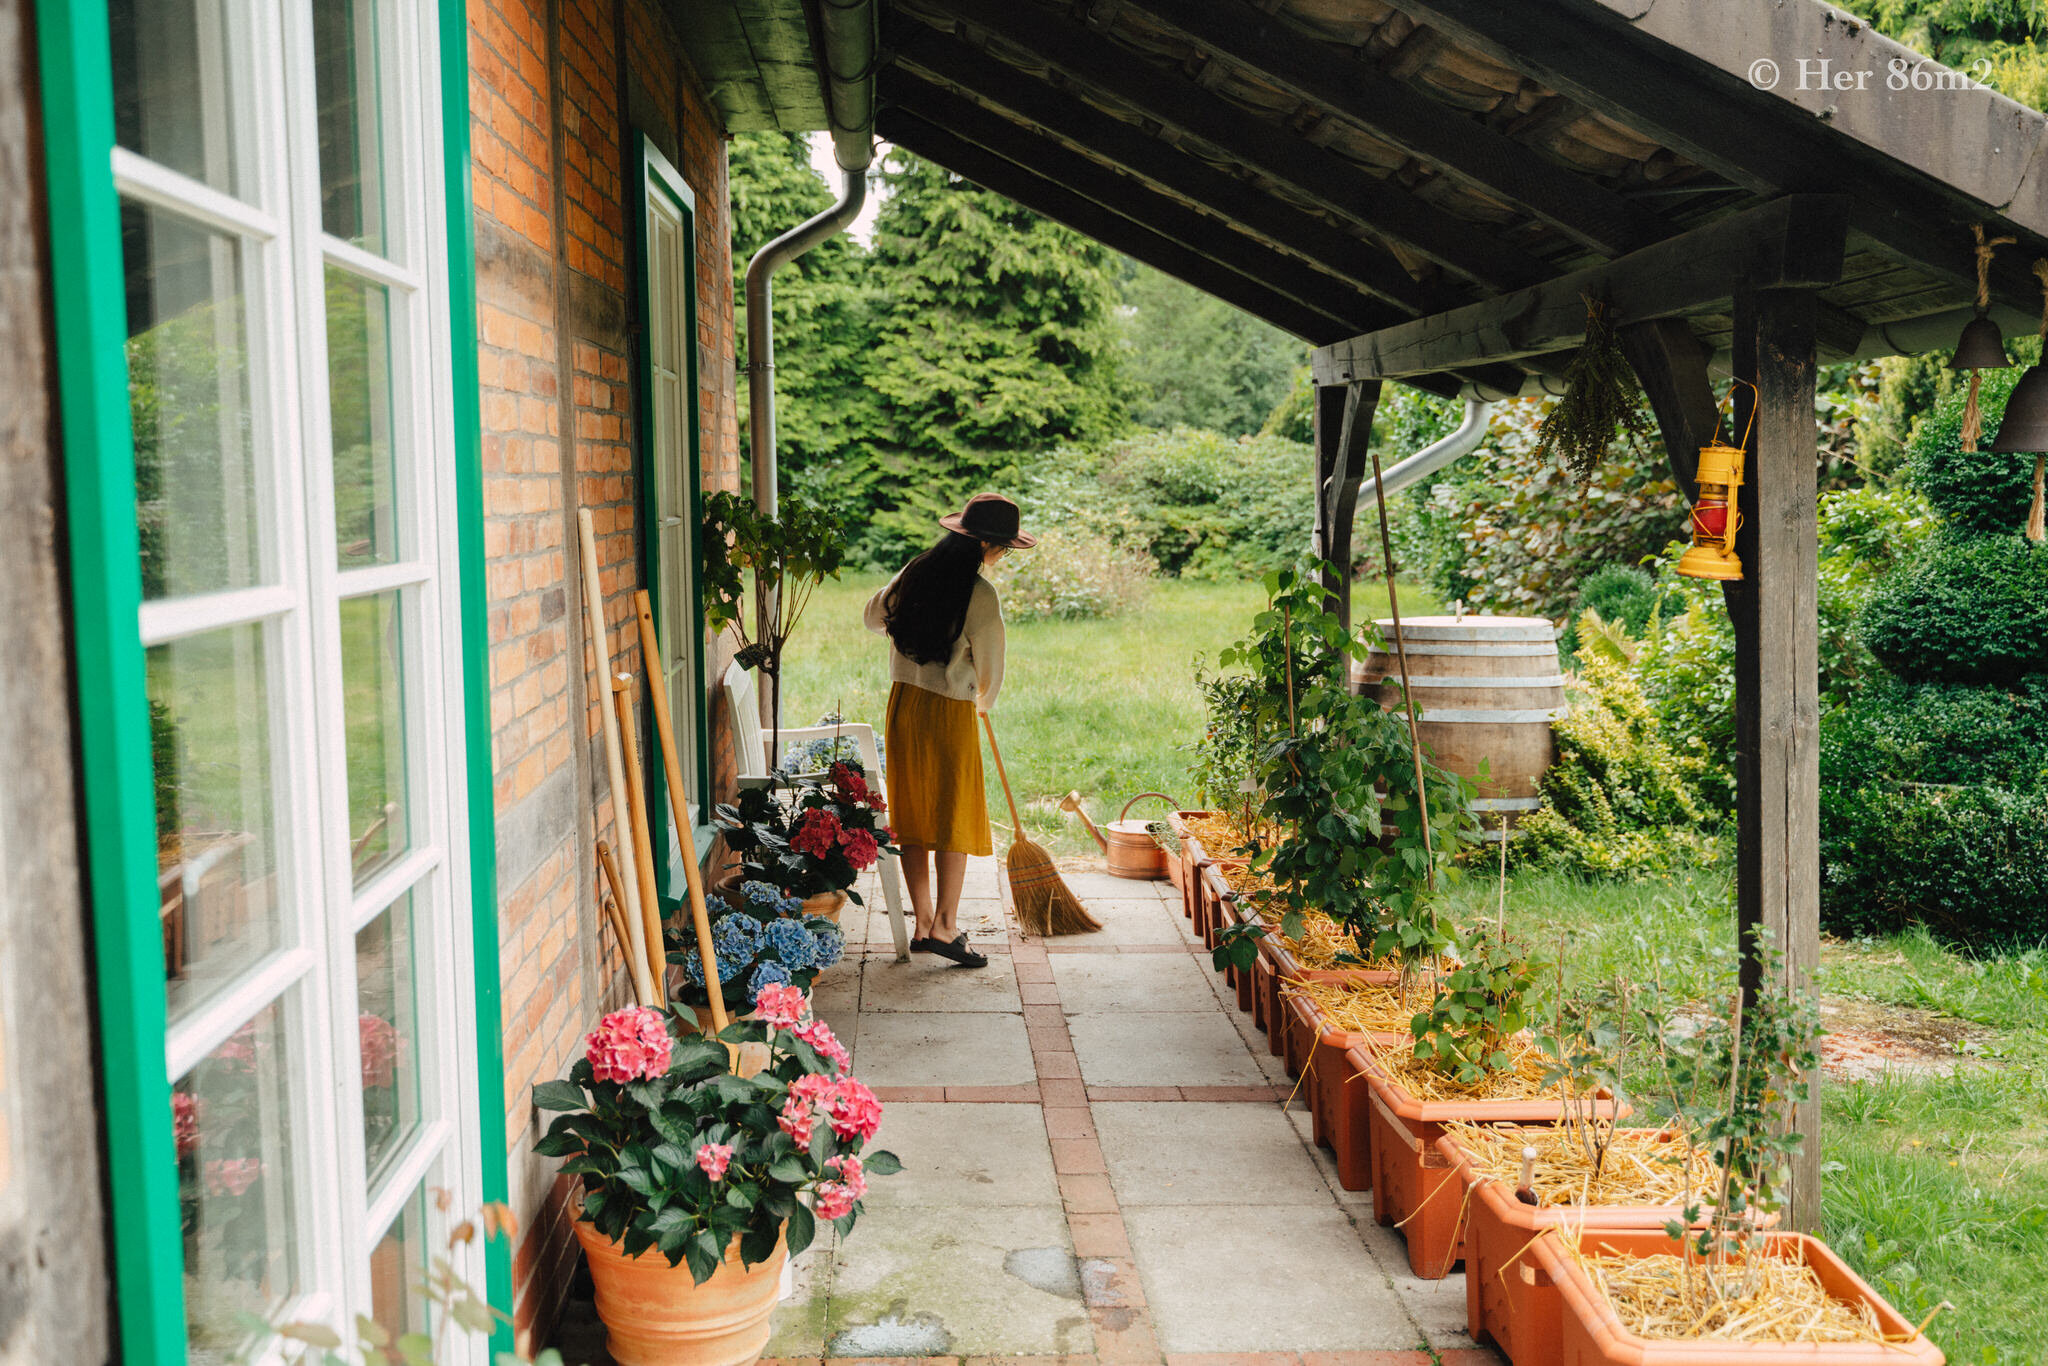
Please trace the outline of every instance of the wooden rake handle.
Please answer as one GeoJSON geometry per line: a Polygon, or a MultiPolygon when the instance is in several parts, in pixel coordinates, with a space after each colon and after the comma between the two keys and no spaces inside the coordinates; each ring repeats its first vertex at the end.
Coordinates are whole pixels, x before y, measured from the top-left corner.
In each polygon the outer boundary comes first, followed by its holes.
{"type": "Polygon", "coordinates": [[[1012,817],[1016,837],[1021,840],[1023,836],[1021,821],[1007,777],[994,734],[990,717],[984,712],[981,717],[988,739],[991,751],[1012,817]]]}

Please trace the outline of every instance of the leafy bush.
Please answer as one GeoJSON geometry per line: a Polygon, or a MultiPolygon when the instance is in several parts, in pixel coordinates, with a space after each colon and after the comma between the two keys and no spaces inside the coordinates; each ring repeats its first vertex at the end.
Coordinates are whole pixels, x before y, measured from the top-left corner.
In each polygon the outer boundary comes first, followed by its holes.
{"type": "Polygon", "coordinates": [[[2031,501],[2032,453],[1996,453],[1990,450],[2009,394],[2024,371],[2014,367],[1985,372],[1979,389],[1984,431],[1977,452],[1961,451],[1960,432],[1965,395],[1960,388],[1943,399],[1920,424],[1911,443],[1908,476],[1952,530],[1975,533],[2016,532],[2022,527],[2031,501]]]}
{"type": "Polygon", "coordinates": [[[1988,783],[2023,791],[2048,789],[2048,675],[2038,675],[2011,689],[1945,684],[1917,684],[1886,679],[1873,684],[1853,705],[1829,714],[1823,722],[1820,764],[1823,792],[1905,781],[1935,784],[1988,783]]]}
{"type": "Polygon", "coordinates": [[[1711,809],[1730,814],[1734,807],[1735,697],[1734,636],[1718,584],[1672,574],[1666,564],[1660,578],[1682,607],[1677,612],[1655,619],[1635,657],[1635,677],[1657,720],[1662,742],[1685,759],[1698,775],[1698,792],[1711,809]]]}
{"type": "Polygon", "coordinates": [[[1151,588],[1152,564],[1143,553],[1084,526],[1045,530],[1036,550],[1007,556],[991,575],[1000,590],[1005,614],[1014,619],[1080,619],[1112,616],[1141,607],[1151,588]]]}
{"type": "Polygon", "coordinates": [[[1818,606],[1822,709],[1844,705],[1879,671],[1858,627],[1858,618],[1884,575],[1919,555],[1937,527],[1930,507],[1918,493],[1906,489],[1867,486],[1824,493],[1818,507],[1818,606]]]}
{"type": "Polygon", "coordinates": [[[1581,647],[1581,624],[1589,611],[1604,627],[1617,628],[1634,639],[1643,638],[1655,616],[1673,616],[1684,609],[1683,597],[1671,587],[1660,591],[1656,580],[1649,571],[1636,565],[1616,563],[1604,566],[1589,576],[1581,587],[1569,622],[1559,638],[1559,649],[1568,666],[1581,647]]]}
{"type": "Polygon", "coordinates": [[[1941,939],[1980,948],[2048,940],[2048,793],[2015,791],[1990,785],[1917,786],[1895,783],[1824,791],[1821,808],[1822,926],[1831,932],[1846,935],[1892,933],[1920,922],[1941,939]]]}
{"type": "Polygon", "coordinates": [[[2048,550],[2012,533],[1993,536],[1940,535],[1917,563],[1886,579],[1872,594],[1859,619],[1862,636],[1872,652],[1893,673],[1908,680],[1974,683],[2011,682],[2048,668],[2048,550]]]}
{"type": "Polygon", "coordinates": [[[1710,765],[1699,755],[1681,752],[1669,742],[1634,673],[1605,657],[1585,659],[1570,717],[1555,724],[1559,759],[1541,780],[1542,806],[1523,823],[1514,848],[1525,862],[1589,875],[1631,877],[1714,863],[1721,857],[1714,812],[1699,790],[1710,765]]]}

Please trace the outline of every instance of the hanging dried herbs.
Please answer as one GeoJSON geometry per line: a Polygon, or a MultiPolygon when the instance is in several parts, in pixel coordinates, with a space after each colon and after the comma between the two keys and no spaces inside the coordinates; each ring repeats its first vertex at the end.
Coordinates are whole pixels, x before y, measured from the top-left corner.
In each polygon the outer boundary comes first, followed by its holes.
{"type": "Polygon", "coordinates": [[[1639,386],[1609,316],[1606,302],[1587,296],[1588,317],[1585,339],[1566,369],[1566,393],[1539,426],[1537,452],[1540,458],[1555,456],[1573,477],[1585,485],[1619,433],[1624,433],[1638,450],[1649,428],[1637,404],[1639,386]]]}

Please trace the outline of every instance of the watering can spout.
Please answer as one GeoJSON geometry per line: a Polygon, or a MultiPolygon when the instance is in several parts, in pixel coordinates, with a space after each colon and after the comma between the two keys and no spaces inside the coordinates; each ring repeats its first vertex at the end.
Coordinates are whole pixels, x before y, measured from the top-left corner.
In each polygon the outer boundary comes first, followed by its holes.
{"type": "Polygon", "coordinates": [[[1060,806],[1062,810],[1077,816],[1098,845],[1107,854],[1108,844],[1104,837],[1091,821],[1081,803],[1078,790],[1072,790],[1061,799],[1060,806]]]}

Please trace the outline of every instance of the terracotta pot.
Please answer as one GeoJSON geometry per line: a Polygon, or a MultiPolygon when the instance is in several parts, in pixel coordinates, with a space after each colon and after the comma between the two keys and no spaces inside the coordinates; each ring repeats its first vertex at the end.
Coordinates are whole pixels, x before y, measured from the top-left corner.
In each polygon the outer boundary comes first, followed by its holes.
{"type": "Polygon", "coordinates": [[[1494,1341],[1516,1366],[1561,1366],[1560,1322],[1563,1302],[1549,1276],[1538,1277],[1528,1251],[1540,1230],[1566,1225],[1593,1233],[1624,1229],[1660,1231],[1678,1212],[1674,1206],[1569,1206],[1533,1207],[1519,1202],[1508,1182],[1477,1176],[1467,1152],[1452,1134],[1442,1134],[1433,1145],[1451,1169],[1464,1197],[1466,1216],[1464,1240],[1468,1330],[1475,1341],[1494,1341]]]}
{"type": "MultiPolygon", "coordinates": [[[[850,899],[844,890],[816,894],[805,898],[802,903],[804,915],[827,919],[837,926],[842,909],[850,899]]],[[[740,889],[746,879],[741,872],[732,872],[721,877],[712,884],[711,891],[736,907],[742,904],[740,889]]]]}
{"type": "Polygon", "coordinates": [[[1201,811],[1174,811],[1167,815],[1168,825],[1181,843],[1181,850],[1177,859],[1171,860],[1177,870],[1173,880],[1181,894],[1183,915],[1192,919],[1195,878],[1194,873],[1195,858],[1192,848],[1188,820],[1214,814],[1201,811]]]}
{"type": "MultiPolygon", "coordinates": [[[[1351,1072],[1362,1072],[1370,1097],[1367,1142],[1375,1215],[1381,1225],[1399,1225],[1406,1239],[1411,1270],[1418,1278],[1439,1279],[1447,1275],[1464,1255],[1462,1186],[1453,1181],[1451,1164],[1435,1146],[1446,1122],[1547,1124],[1563,1118],[1562,1104],[1552,1096],[1506,1101],[1424,1101],[1416,1098],[1382,1069],[1369,1049],[1353,1046],[1345,1055],[1351,1072]]],[[[1602,1102],[1600,1114],[1614,1114],[1612,1102],[1602,1102]]]]}
{"type": "MultiPolygon", "coordinates": [[[[1711,1340],[1647,1340],[1628,1332],[1604,1295],[1589,1280],[1554,1233],[1543,1233],[1530,1248],[1531,1277],[1555,1286],[1561,1306],[1559,1361],[1572,1366],[1773,1366],[1942,1366],[1944,1355],[1818,1239],[1799,1233],[1771,1233],[1761,1238],[1762,1254],[1799,1261],[1810,1267],[1833,1298],[1870,1304],[1887,1343],[1741,1343],[1711,1340]]],[[[1612,1230],[1588,1233],[1583,1245],[1589,1251],[1609,1251],[1634,1256],[1681,1252],[1681,1244],[1661,1231],[1612,1230]]]]}
{"type": "MultiPolygon", "coordinates": [[[[1371,1176],[1367,1114],[1369,1099],[1368,1088],[1346,1056],[1352,1047],[1405,1048],[1409,1037],[1391,1032],[1360,1033],[1337,1028],[1313,1001],[1299,993],[1284,994],[1282,1022],[1284,1055],[1303,1078],[1300,1088],[1312,1117],[1314,1142],[1332,1151],[1342,1189],[1354,1191],[1370,1189],[1371,1176]]],[[[1398,973],[1375,970],[1298,970],[1286,980],[1336,982],[1358,985],[1390,986],[1399,981],[1398,973]]]]}
{"type": "Polygon", "coordinates": [[[607,1349],[619,1366],[753,1366],[769,1342],[786,1248],[780,1239],[771,1257],[750,1268],[741,1265],[736,1237],[719,1269],[703,1285],[694,1285],[687,1261],[674,1267],[655,1249],[629,1259],[589,1222],[579,1219],[572,1225],[587,1257],[595,1286],[596,1309],[607,1330],[607,1349]]]}

